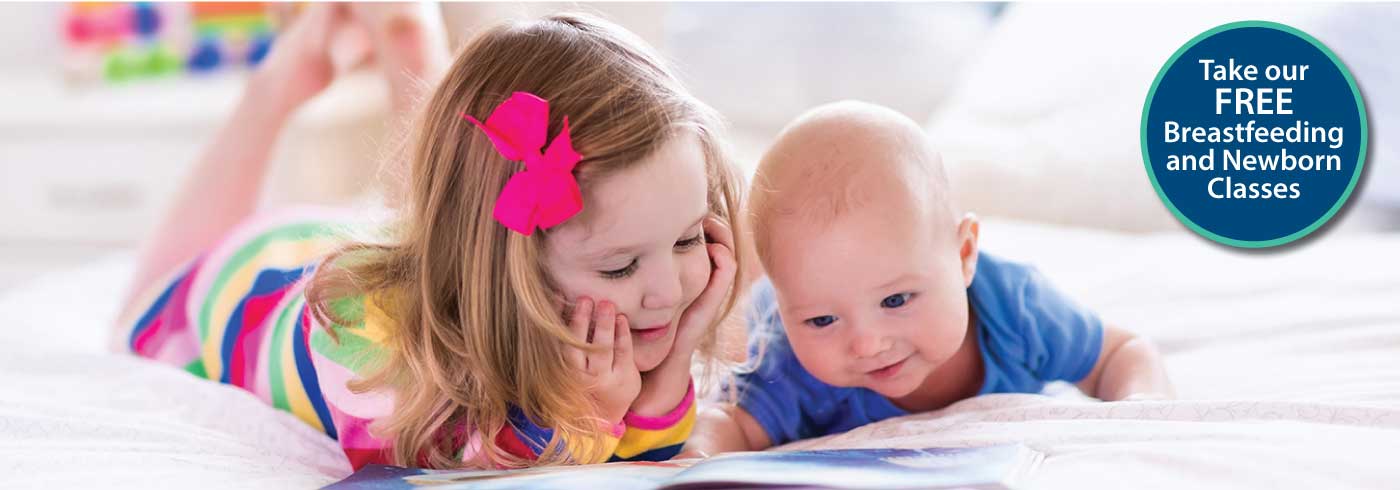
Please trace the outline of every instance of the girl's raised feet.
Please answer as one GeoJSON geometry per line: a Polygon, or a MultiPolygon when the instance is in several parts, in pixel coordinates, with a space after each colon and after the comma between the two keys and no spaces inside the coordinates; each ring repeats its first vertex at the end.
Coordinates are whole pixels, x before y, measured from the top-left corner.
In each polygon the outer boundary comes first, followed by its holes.
{"type": "Polygon", "coordinates": [[[410,112],[413,105],[444,70],[450,58],[441,17],[435,4],[416,2],[394,3],[378,2],[350,3],[348,9],[355,22],[367,31],[376,64],[382,69],[391,90],[395,112],[402,114],[410,112]]]}
{"type": "Polygon", "coordinates": [[[345,53],[346,40],[353,40],[357,33],[362,39],[365,34],[355,32],[358,28],[351,22],[347,4],[338,3],[312,3],[307,5],[291,19],[290,24],[278,35],[268,56],[259,64],[250,83],[266,101],[286,110],[293,110],[323,91],[335,78],[337,74],[362,61],[369,53],[363,41],[357,52],[345,53]]]}

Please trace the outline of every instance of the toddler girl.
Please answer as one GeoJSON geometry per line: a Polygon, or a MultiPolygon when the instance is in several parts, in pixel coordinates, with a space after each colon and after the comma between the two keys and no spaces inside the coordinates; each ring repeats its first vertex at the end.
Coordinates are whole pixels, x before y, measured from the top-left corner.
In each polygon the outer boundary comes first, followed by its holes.
{"type": "Polygon", "coordinates": [[[666,459],[675,454],[693,426],[695,397],[690,375],[692,356],[713,350],[715,326],[734,304],[737,180],[718,143],[716,114],[687,93],[663,63],[637,37],[598,19],[570,14],[501,25],[480,33],[462,50],[425,101],[410,133],[407,190],[398,216],[380,228],[321,211],[291,210],[248,219],[274,137],[288,113],[326,85],[324,38],[346,14],[341,6],[313,5],[282,38],[252,80],[230,126],[220,133],[141,261],[123,329],[125,349],[249,391],[337,439],[355,468],[371,463],[444,467],[500,467],[616,459],[666,459]]]}

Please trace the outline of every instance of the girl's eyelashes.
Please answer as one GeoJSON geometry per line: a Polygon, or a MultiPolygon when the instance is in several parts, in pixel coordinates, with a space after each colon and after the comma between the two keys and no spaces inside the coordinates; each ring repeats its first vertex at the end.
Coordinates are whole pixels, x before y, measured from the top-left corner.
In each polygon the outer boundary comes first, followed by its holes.
{"type": "Polygon", "coordinates": [[[912,293],[898,293],[885,297],[881,302],[881,308],[894,309],[904,307],[913,296],[912,293]]]}
{"type": "Polygon", "coordinates": [[[603,271],[599,271],[602,276],[607,279],[622,279],[630,276],[636,271],[638,264],[638,260],[634,257],[628,264],[628,265],[620,269],[603,271]]]}
{"type": "MultiPolygon", "coordinates": [[[[606,279],[622,279],[630,276],[637,270],[639,263],[637,258],[633,258],[626,266],[620,269],[599,271],[599,274],[606,279]]],[[[677,241],[674,245],[675,250],[681,252],[689,250],[704,243],[703,232],[683,240],[677,241]]]]}
{"type": "Polygon", "coordinates": [[[698,233],[694,236],[680,241],[675,242],[675,249],[679,251],[683,251],[691,249],[700,244],[704,243],[704,238],[703,233],[698,233]]]}
{"type": "Polygon", "coordinates": [[[823,315],[821,316],[813,317],[803,321],[807,324],[817,328],[823,328],[828,326],[835,322],[837,317],[830,315],[823,315]]]}

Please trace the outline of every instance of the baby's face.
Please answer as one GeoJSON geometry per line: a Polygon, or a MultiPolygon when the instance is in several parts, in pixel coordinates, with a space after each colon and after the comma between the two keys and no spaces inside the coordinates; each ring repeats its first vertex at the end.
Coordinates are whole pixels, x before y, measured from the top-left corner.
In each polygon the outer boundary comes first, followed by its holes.
{"type": "Polygon", "coordinates": [[[772,230],[768,272],[776,292],[783,324],[793,349],[802,365],[816,378],[830,385],[866,387],[892,399],[909,395],[957,351],[968,329],[968,305],[963,270],[954,231],[934,230],[907,210],[873,205],[843,216],[827,226],[805,226],[792,219],[772,230]]]}
{"type": "Polygon", "coordinates": [[[585,190],[586,208],[579,216],[549,231],[545,254],[546,268],[566,302],[573,303],[583,296],[615,304],[617,312],[627,317],[631,329],[635,364],[640,371],[651,371],[672,351],[678,318],[707,285],[711,264],[704,243],[702,221],[709,213],[704,149],[695,134],[684,134],[671,139],[649,158],[622,172],[606,177],[585,190]]]}

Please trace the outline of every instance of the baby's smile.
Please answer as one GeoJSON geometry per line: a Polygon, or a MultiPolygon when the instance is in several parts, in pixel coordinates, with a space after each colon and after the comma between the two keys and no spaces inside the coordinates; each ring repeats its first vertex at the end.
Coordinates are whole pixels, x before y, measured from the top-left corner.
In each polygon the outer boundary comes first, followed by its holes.
{"type": "Polygon", "coordinates": [[[909,355],[901,358],[895,362],[874,370],[869,371],[865,374],[874,380],[881,381],[890,379],[901,373],[904,366],[913,356],[913,353],[909,355]]]}

